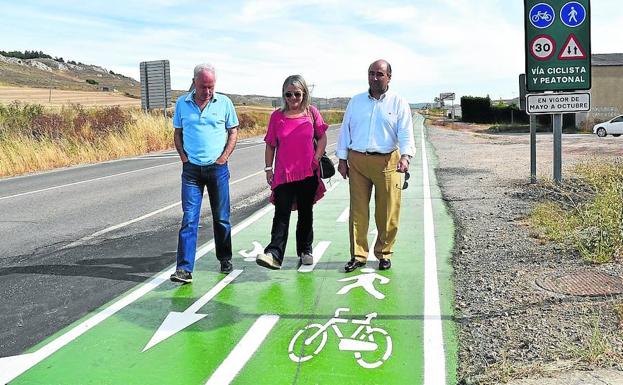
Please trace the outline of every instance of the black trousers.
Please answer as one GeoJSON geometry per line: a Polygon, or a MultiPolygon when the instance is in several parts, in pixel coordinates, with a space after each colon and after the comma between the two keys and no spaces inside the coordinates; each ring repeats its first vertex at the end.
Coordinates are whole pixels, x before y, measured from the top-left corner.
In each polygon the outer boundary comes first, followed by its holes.
{"type": "Polygon", "coordinates": [[[296,233],[296,243],[297,255],[304,253],[311,253],[313,240],[313,202],[319,182],[316,176],[311,176],[303,180],[279,185],[274,191],[275,214],[273,220],[270,244],[266,247],[265,252],[270,252],[274,257],[283,262],[287,242],[290,218],[292,210],[292,204],[296,202],[298,214],[296,233]]]}

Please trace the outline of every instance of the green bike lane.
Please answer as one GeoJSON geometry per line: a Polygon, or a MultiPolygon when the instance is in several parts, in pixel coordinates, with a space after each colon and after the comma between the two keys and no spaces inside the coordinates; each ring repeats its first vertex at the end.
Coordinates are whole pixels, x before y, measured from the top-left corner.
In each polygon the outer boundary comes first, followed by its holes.
{"type": "MultiPolygon", "coordinates": [[[[451,254],[454,229],[435,182],[433,170],[434,153],[423,139],[422,118],[416,115],[415,132],[418,152],[410,167],[409,187],[403,191],[400,227],[391,270],[377,271],[376,260],[369,260],[367,267],[345,275],[343,265],[350,258],[347,227],[348,183],[337,176],[328,184],[329,191],[314,209],[314,265],[310,268],[299,266],[294,247],[296,212],[292,215],[288,248],[282,270],[272,271],[256,266],[253,256],[269,241],[273,208],[267,206],[234,228],[234,272],[226,276],[220,274],[211,242],[199,248],[193,284],[180,286],[166,280],[171,271],[166,271],[36,346],[23,356],[0,359],[0,368],[14,373],[0,373],[0,380],[14,384],[319,384],[455,384],[456,344],[452,315],[451,254]]],[[[369,235],[371,246],[376,235],[372,230],[369,235]]],[[[370,230],[375,228],[372,214],[370,230]]]]}

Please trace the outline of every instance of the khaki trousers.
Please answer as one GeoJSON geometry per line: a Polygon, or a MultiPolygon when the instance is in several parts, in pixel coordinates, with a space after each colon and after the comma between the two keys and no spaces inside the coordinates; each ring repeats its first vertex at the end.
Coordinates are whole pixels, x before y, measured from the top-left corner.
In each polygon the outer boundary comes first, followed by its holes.
{"type": "Polygon", "coordinates": [[[351,150],[348,155],[350,195],[350,216],[349,220],[350,248],[351,256],[362,262],[367,260],[369,250],[368,243],[368,234],[370,210],[369,206],[373,185],[375,193],[375,219],[378,232],[378,237],[374,247],[374,255],[378,258],[390,259],[398,230],[401,198],[401,176],[396,170],[400,157],[399,151],[395,151],[389,154],[369,155],[351,150]]]}

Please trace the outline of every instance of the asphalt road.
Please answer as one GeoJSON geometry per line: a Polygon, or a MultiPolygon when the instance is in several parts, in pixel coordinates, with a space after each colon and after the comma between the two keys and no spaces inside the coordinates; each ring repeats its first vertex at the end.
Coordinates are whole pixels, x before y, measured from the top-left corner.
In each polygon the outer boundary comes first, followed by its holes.
{"type": "MultiPolygon", "coordinates": [[[[180,189],[181,164],[176,153],[172,151],[92,165],[74,167],[37,174],[0,180],[0,357],[20,354],[54,333],[174,263],[178,228],[181,220],[180,189]]],[[[267,203],[268,191],[263,171],[264,145],[261,137],[239,141],[229,161],[233,226],[267,203]]],[[[203,220],[198,246],[212,239],[211,220],[203,220]]],[[[329,129],[328,154],[334,153],[338,126],[334,125],[329,129]]],[[[202,219],[211,218],[207,197],[202,208],[202,219]]],[[[219,269],[215,259],[214,268],[219,269]]]]}

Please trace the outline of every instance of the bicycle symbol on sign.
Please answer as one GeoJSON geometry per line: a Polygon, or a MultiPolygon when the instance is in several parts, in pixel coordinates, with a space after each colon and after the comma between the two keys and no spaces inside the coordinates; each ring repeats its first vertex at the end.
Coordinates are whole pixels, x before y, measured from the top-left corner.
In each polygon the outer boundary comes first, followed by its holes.
{"type": "Polygon", "coordinates": [[[544,20],[548,22],[551,21],[552,17],[547,11],[538,11],[536,14],[532,15],[532,21],[536,23],[537,22],[540,20],[544,20]]]}
{"type": "Polygon", "coordinates": [[[304,362],[311,359],[325,347],[330,326],[340,340],[338,346],[339,350],[354,352],[354,356],[358,364],[364,368],[371,369],[379,367],[390,357],[392,350],[392,339],[384,329],[371,326],[371,320],[378,316],[376,312],[367,314],[365,320],[350,320],[354,324],[359,326],[350,337],[344,337],[338,325],[348,323],[350,319],[339,318],[340,312],[349,312],[350,308],[338,308],[332,318],[323,325],[317,324],[310,324],[300,330],[293,336],[288,349],[290,359],[295,362],[304,362]],[[314,350],[304,356],[304,349],[310,348],[314,350]],[[309,337],[305,338],[308,333],[312,333],[309,337]]]}

